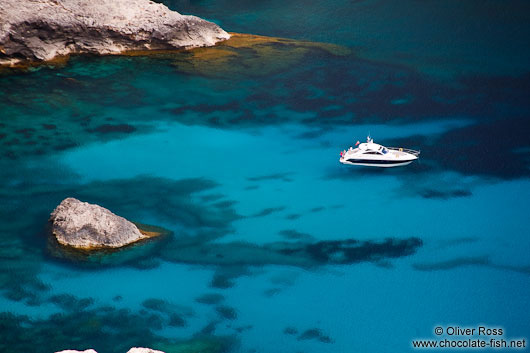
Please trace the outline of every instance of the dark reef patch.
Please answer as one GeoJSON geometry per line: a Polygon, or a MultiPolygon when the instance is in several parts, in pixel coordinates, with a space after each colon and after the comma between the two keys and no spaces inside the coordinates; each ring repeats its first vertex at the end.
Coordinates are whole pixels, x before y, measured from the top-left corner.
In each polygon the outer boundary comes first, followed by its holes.
{"type": "Polygon", "coordinates": [[[298,330],[296,328],[292,327],[286,327],[283,331],[284,334],[289,335],[296,335],[298,334],[298,330]]]}
{"type": "Polygon", "coordinates": [[[124,298],[120,295],[115,295],[117,296],[113,297],[113,301],[118,302],[122,301],[123,299],[124,298]]]}
{"type": "Polygon", "coordinates": [[[207,202],[211,202],[219,200],[225,197],[224,196],[223,194],[206,194],[208,195],[203,195],[200,197],[203,201],[207,202]]]}
{"type": "MultiPolygon", "coordinates": [[[[26,234],[28,233],[18,233],[31,231],[31,227],[15,224],[17,222],[3,223],[7,226],[0,233],[4,240],[0,249],[0,293],[10,300],[20,302],[30,306],[37,306],[42,304],[43,300],[42,295],[49,290],[49,286],[41,281],[38,276],[40,269],[42,258],[42,252],[32,247],[28,247],[21,238],[15,239],[8,237],[13,234],[26,234]]],[[[7,207],[4,208],[0,207],[0,217],[5,217],[10,215],[7,207]]],[[[12,221],[17,218],[11,218],[12,221]]]]}
{"type": "Polygon", "coordinates": [[[241,109],[241,104],[236,101],[232,101],[226,103],[213,105],[205,103],[201,103],[193,105],[182,105],[179,107],[172,110],[172,114],[182,114],[189,110],[193,110],[194,112],[203,113],[228,112],[237,111],[241,109]]]}
{"type": "Polygon", "coordinates": [[[284,206],[281,206],[277,207],[272,207],[266,208],[248,217],[262,217],[270,215],[274,213],[277,213],[282,211],[286,209],[286,207],[284,206]]]}
{"type": "Polygon", "coordinates": [[[490,260],[489,256],[478,256],[474,257],[460,257],[438,262],[420,263],[413,264],[413,268],[420,271],[438,271],[451,270],[463,267],[474,266],[486,267],[494,269],[511,271],[521,273],[526,275],[530,273],[530,265],[527,266],[523,265],[506,265],[494,263],[490,260]]]}
{"type": "Polygon", "coordinates": [[[214,275],[210,284],[211,287],[214,288],[221,289],[225,289],[233,287],[235,285],[233,281],[232,282],[232,277],[228,277],[221,275],[216,274],[218,275],[214,275]]]}
{"type": "Polygon", "coordinates": [[[216,311],[219,315],[221,318],[229,320],[235,320],[237,317],[237,311],[233,307],[222,305],[224,306],[220,306],[216,307],[216,311]]]}
{"type": "Polygon", "coordinates": [[[281,292],[281,289],[279,288],[271,288],[269,289],[268,289],[263,292],[264,296],[269,298],[272,297],[281,292]]]}
{"type": "Polygon", "coordinates": [[[245,331],[247,331],[253,328],[253,325],[244,325],[246,326],[235,327],[234,330],[239,333],[241,333],[245,331]]]}
{"type": "Polygon", "coordinates": [[[461,267],[470,266],[484,266],[490,264],[490,260],[488,256],[479,256],[477,257],[461,257],[439,262],[425,263],[419,263],[412,265],[416,270],[425,271],[449,270],[461,267]]]}
{"type": "Polygon", "coordinates": [[[153,299],[146,299],[146,300],[142,302],[142,306],[148,309],[160,312],[167,312],[169,303],[163,300],[155,298],[151,298],[153,299]]]}
{"type": "Polygon", "coordinates": [[[234,286],[233,278],[248,274],[247,266],[278,265],[296,266],[305,268],[330,264],[351,264],[366,261],[377,261],[411,255],[423,244],[419,238],[395,239],[390,238],[380,241],[360,241],[352,239],[316,242],[312,241],[277,242],[260,245],[242,242],[221,243],[209,242],[190,244],[179,244],[178,239],[164,247],[162,257],[168,261],[180,263],[217,265],[221,266],[215,273],[211,284],[213,288],[225,289],[234,286]]]}
{"type": "Polygon", "coordinates": [[[151,298],[143,301],[142,305],[146,309],[142,312],[144,315],[156,317],[156,322],[160,323],[161,328],[165,326],[165,325],[173,327],[183,327],[187,326],[186,318],[194,317],[195,314],[192,308],[173,304],[157,298],[151,298]]]}
{"type": "Polygon", "coordinates": [[[301,215],[300,214],[296,214],[292,213],[293,214],[289,214],[285,216],[286,219],[291,220],[295,220],[301,217],[301,215]]]}
{"type": "Polygon", "coordinates": [[[422,245],[422,241],[416,237],[402,240],[392,239],[387,239],[381,242],[367,241],[360,242],[356,240],[350,239],[339,241],[320,241],[312,244],[306,245],[305,250],[310,257],[319,262],[328,263],[341,263],[345,264],[363,261],[373,261],[386,258],[393,258],[410,255],[416,251],[416,248],[422,245]]]}
{"type": "Polygon", "coordinates": [[[312,235],[305,233],[300,232],[293,229],[288,229],[290,230],[283,230],[279,232],[280,235],[286,239],[291,240],[310,240],[315,238],[312,235]]]}
{"type": "Polygon", "coordinates": [[[220,294],[216,293],[208,293],[196,298],[195,301],[202,304],[215,305],[216,305],[224,301],[224,296],[220,294]]]}
{"type": "Polygon", "coordinates": [[[233,336],[216,336],[204,333],[196,337],[180,341],[173,341],[155,334],[154,330],[162,328],[163,321],[159,315],[145,315],[111,307],[99,307],[94,309],[69,312],[62,314],[55,314],[44,320],[33,320],[27,317],[4,312],[0,313],[0,352],[24,352],[45,353],[54,352],[73,347],[80,349],[86,349],[93,348],[100,352],[119,353],[125,352],[132,347],[139,346],[146,346],[167,352],[188,351],[193,347],[207,353],[218,353],[227,352],[236,342],[233,336]]]}
{"type": "Polygon", "coordinates": [[[211,321],[211,322],[204,326],[199,332],[196,336],[199,337],[203,335],[212,335],[214,334],[216,329],[219,322],[220,321],[211,321]]]}
{"type": "Polygon", "coordinates": [[[161,299],[155,298],[151,298],[143,301],[142,304],[143,307],[149,310],[167,314],[173,313],[177,313],[181,315],[189,317],[193,317],[195,314],[192,308],[182,306],[173,304],[161,299]]]}
{"type": "Polygon", "coordinates": [[[324,208],[326,207],[320,206],[316,207],[315,207],[309,210],[309,212],[314,213],[320,212],[326,209],[324,208]]]}
{"type": "Polygon", "coordinates": [[[102,134],[117,133],[122,133],[129,134],[134,132],[137,130],[134,126],[127,124],[103,124],[88,130],[90,132],[94,132],[102,134]]]}
{"type": "Polygon", "coordinates": [[[248,268],[244,266],[224,266],[216,269],[211,282],[210,285],[212,288],[223,289],[232,288],[235,284],[234,280],[241,276],[247,276],[251,274],[248,268]]]}
{"type": "Polygon", "coordinates": [[[105,109],[110,106],[120,109],[128,109],[142,106],[144,95],[139,89],[128,83],[131,77],[138,73],[137,69],[146,62],[138,59],[129,61],[117,58],[100,58],[98,65],[92,65],[92,75],[84,75],[85,69],[78,73],[79,66],[90,65],[95,59],[88,57],[72,59],[70,65],[56,70],[42,68],[38,72],[3,76],[0,82],[0,111],[13,118],[5,121],[2,131],[12,143],[2,145],[4,152],[0,158],[16,159],[36,155],[45,155],[96,141],[122,137],[137,131],[133,121],[143,120],[146,125],[150,125],[149,120],[136,118],[136,114],[115,117],[115,124],[108,124],[105,109]],[[38,134],[39,138],[29,145],[22,141],[14,141],[12,137],[21,136],[29,137],[38,134]],[[103,76],[101,71],[105,71],[105,63],[121,63],[115,66],[115,70],[107,70],[103,76]]]}
{"type": "Polygon", "coordinates": [[[429,199],[447,199],[457,197],[468,197],[472,195],[472,191],[460,189],[445,191],[430,189],[425,189],[422,191],[420,191],[420,195],[424,198],[429,199]]]}
{"type": "Polygon", "coordinates": [[[42,126],[44,129],[49,130],[53,130],[57,129],[57,125],[53,124],[49,124],[43,123],[42,126]]]}
{"type": "Polygon", "coordinates": [[[331,343],[334,341],[328,336],[323,334],[322,330],[321,330],[317,328],[314,328],[303,331],[297,338],[299,340],[317,340],[323,343],[331,343]]]}
{"type": "Polygon", "coordinates": [[[180,315],[176,314],[170,314],[169,316],[169,320],[168,325],[174,327],[185,327],[187,324],[185,320],[180,315]]]}
{"type": "Polygon", "coordinates": [[[91,298],[85,298],[79,299],[72,295],[68,294],[61,294],[59,295],[55,295],[49,298],[49,302],[55,304],[63,310],[73,312],[82,311],[94,304],[94,300],[91,298]]]}

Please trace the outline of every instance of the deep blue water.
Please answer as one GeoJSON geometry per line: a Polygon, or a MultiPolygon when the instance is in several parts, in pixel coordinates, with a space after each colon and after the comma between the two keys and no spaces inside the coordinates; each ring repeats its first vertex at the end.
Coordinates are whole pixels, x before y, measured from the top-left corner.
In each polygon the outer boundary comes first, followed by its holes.
{"type": "Polygon", "coordinates": [[[222,352],[407,352],[414,338],[434,338],[434,326],[503,327],[505,339],[529,337],[530,247],[528,212],[530,193],[530,90],[529,7],[527,1],[403,1],[359,1],[269,2],[207,1],[166,1],[172,9],[213,20],[229,31],[335,44],[350,49],[337,52],[315,48],[299,53],[297,48],[260,56],[248,49],[227,64],[204,71],[184,69],[185,57],[73,57],[66,66],[0,76],[0,286],[0,352],[51,352],[68,348],[125,353],[131,346],[149,346],[170,352],[193,351],[222,352]],[[46,226],[50,211],[67,196],[99,204],[128,219],[168,228],[174,235],[111,254],[82,260],[65,259],[48,244],[46,226]],[[422,149],[420,161],[403,168],[385,170],[345,166],[338,162],[339,152],[369,134],[384,145],[422,149]]]}

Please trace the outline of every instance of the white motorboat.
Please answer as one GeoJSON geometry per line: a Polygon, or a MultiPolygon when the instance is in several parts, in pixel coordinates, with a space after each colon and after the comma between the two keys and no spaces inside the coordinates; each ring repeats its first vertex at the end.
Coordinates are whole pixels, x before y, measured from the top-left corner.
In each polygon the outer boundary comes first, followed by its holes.
{"type": "Polygon", "coordinates": [[[369,166],[380,167],[392,167],[408,165],[419,158],[420,151],[395,147],[387,147],[374,143],[372,138],[369,135],[366,143],[360,143],[357,141],[355,148],[351,147],[347,150],[341,152],[340,162],[344,164],[369,166]]]}

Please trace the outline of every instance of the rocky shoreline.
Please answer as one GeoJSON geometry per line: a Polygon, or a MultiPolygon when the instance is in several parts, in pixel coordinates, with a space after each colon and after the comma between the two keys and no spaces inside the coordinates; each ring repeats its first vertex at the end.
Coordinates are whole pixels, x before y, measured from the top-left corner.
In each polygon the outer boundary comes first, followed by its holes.
{"type": "Polygon", "coordinates": [[[165,5],[146,0],[31,0],[27,1],[3,0],[0,4],[0,66],[21,66],[44,62],[74,54],[90,53],[99,55],[120,54],[128,51],[163,50],[170,50],[197,47],[211,46],[231,36],[216,24],[194,16],[182,15],[169,9],[165,5]]]}

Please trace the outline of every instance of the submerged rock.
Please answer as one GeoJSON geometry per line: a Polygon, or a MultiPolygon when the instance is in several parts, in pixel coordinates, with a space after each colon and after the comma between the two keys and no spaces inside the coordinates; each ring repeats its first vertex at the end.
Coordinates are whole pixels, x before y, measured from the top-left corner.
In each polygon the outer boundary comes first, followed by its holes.
{"type": "Polygon", "coordinates": [[[83,249],[119,248],[137,241],[155,236],[159,234],[155,232],[141,232],[136,225],[122,217],[116,215],[110,211],[98,205],[82,202],[74,198],[65,198],[52,213],[50,219],[52,232],[59,244],[76,248],[83,249]]]}
{"type": "Polygon", "coordinates": [[[307,55],[314,54],[336,56],[347,56],[351,54],[351,50],[339,45],[282,38],[236,33],[230,33],[230,39],[218,45],[206,48],[196,48],[175,58],[174,64],[178,71],[191,74],[197,74],[209,77],[231,78],[236,77],[261,77],[285,71],[303,62],[307,55]]]}
{"type": "Polygon", "coordinates": [[[172,49],[208,46],[229,38],[228,34],[217,25],[197,17],[182,15],[169,9],[164,5],[148,0],[34,0],[30,1],[2,0],[0,4],[0,65],[15,65],[20,62],[50,60],[59,56],[64,56],[74,53],[115,54],[133,50],[149,50],[172,49]]]}

